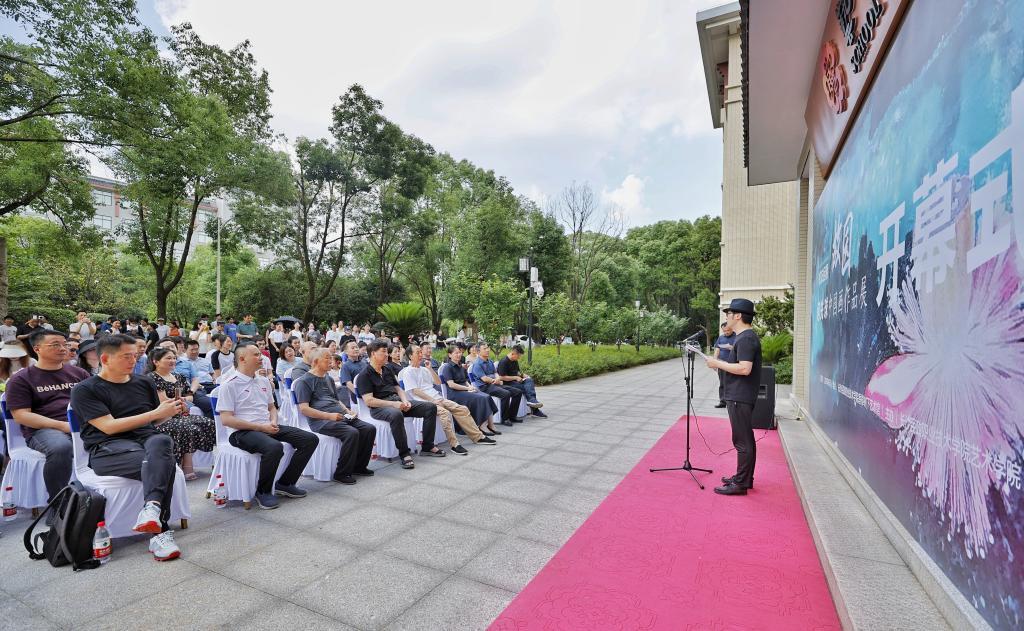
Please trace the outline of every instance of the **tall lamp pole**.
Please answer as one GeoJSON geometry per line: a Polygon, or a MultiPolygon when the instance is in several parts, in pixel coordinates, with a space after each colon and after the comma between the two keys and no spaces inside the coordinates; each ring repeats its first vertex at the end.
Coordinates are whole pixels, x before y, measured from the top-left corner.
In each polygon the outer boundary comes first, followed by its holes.
{"type": "Polygon", "coordinates": [[[528,283],[528,304],[527,347],[527,361],[528,365],[532,365],[532,349],[533,345],[532,328],[532,303],[534,291],[534,284],[538,278],[538,270],[531,266],[532,248],[530,252],[531,256],[519,259],[519,270],[529,274],[528,283]]]}
{"type": "Polygon", "coordinates": [[[639,354],[640,348],[640,320],[642,316],[641,314],[640,307],[641,303],[640,300],[636,300],[635,304],[637,312],[637,318],[636,343],[636,349],[639,354]]]}
{"type": "Polygon", "coordinates": [[[218,199],[216,206],[217,230],[216,265],[216,313],[221,313],[221,215],[220,210],[222,202],[218,199]]]}

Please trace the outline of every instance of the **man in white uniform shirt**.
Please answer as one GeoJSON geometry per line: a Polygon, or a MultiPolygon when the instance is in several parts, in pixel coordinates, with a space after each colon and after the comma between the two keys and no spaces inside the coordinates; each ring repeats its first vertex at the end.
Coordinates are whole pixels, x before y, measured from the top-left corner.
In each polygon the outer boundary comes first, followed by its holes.
{"type": "Polygon", "coordinates": [[[468,451],[460,445],[453,428],[453,417],[473,443],[494,445],[496,441],[484,436],[474,420],[468,408],[453,401],[443,398],[434,386],[441,383],[439,377],[432,367],[429,361],[424,361],[421,346],[411,345],[406,352],[410,365],[400,371],[399,378],[405,391],[417,400],[433,403],[437,406],[437,417],[448,440],[453,452],[462,455],[468,455],[468,451]]]}
{"type": "Polygon", "coordinates": [[[236,372],[220,387],[216,408],[224,426],[235,430],[229,437],[230,444],[249,453],[257,453],[261,455],[260,470],[255,499],[262,509],[276,509],[279,503],[274,494],[295,498],[305,497],[307,492],[295,485],[317,447],[319,440],[316,434],[294,427],[278,425],[277,411],[273,401],[273,387],[267,378],[256,374],[262,368],[262,354],[255,345],[245,345],[235,355],[236,372]],[[278,480],[275,489],[274,477],[283,454],[282,441],[296,448],[291,461],[278,480]]]}

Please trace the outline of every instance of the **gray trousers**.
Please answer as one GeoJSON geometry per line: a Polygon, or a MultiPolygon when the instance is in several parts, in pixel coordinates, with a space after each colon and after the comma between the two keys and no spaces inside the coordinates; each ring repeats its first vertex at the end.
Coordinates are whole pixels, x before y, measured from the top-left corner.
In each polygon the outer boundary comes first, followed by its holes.
{"type": "Polygon", "coordinates": [[[67,485],[71,477],[73,465],[73,448],[71,435],[57,429],[45,428],[35,430],[27,442],[30,448],[44,454],[46,458],[43,470],[44,481],[49,498],[55,497],[59,491],[67,485]]]}
{"type": "Polygon", "coordinates": [[[124,439],[116,439],[107,441],[93,447],[90,456],[90,467],[99,475],[123,477],[142,481],[145,502],[155,501],[161,504],[161,524],[164,531],[168,530],[175,472],[175,460],[173,450],[173,441],[168,434],[154,433],[140,440],[124,439]]]}

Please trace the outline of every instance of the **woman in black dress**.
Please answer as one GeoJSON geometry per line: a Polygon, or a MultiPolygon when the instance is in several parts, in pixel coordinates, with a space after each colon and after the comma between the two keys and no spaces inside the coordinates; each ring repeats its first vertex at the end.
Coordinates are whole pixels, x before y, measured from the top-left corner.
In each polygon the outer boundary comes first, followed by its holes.
{"type": "MultiPolygon", "coordinates": [[[[170,418],[156,425],[157,431],[170,435],[174,442],[174,451],[176,460],[181,466],[187,481],[196,479],[192,464],[192,454],[196,451],[212,451],[216,443],[216,430],[214,421],[204,416],[198,415],[181,414],[170,418]]],[[[168,348],[157,347],[150,355],[150,370],[147,374],[156,384],[161,402],[169,398],[182,397],[190,406],[192,398],[191,386],[183,375],[173,372],[176,362],[176,353],[168,348]]]]}
{"type": "Polygon", "coordinates": [[[499,409],[490,396],[479,391],[469,383],[465,369],[460,363],[462,356],[462,349],[454,345],[448,345],[447,350],[447,360],[440,369],[439,376],[447,388],[447,398],[469,408],[471,414],[486,436],[498,435],[502,434],[494,427],[493,416],[499,409]],[[486,431],[483,427],[486,422],[486,431]]]}

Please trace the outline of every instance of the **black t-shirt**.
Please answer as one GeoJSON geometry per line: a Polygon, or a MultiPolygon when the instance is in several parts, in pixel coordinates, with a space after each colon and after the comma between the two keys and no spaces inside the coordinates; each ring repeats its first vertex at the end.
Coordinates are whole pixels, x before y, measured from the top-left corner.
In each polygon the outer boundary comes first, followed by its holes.
{"type": "Polygon", "coordinates": [[[513,361],[507,355],[498,362],[496,369],[499,376],[519,376],[521,373],[518,361],[513,361]]]}
{"type": "Polygon", "coordinates": [[[449,380],[461,385],[468,385],[468,377],[465,368],[461,365],[449,361],[442,366],[439,376],[444,384],[449,380]]]}
{"type": "Polygon", "coordinates": [[[28,336],[25,341],[27,342],[30,336],[34,333],[38,331],[42,331],[46,330],[44,326],[38,325],[34,327],[29,326],[27,323],[21,323],[17,328],[16,335],[19,337],[24,336],[28,336]]]}
{"type": "Polygon", "coordinates": [[[131,375],[129,381],[124,383],[116,383],[108,381],[97,375],[80,382],[71,391],[71,405],[81,422],[81,438],[86,449],[92,452],[105,442],[118,439],[126,439],[138,441],[151,435],[156,431],[151,423],[129,431],[111,435],[106,434],[91,424],[91,420],[109,415],[116,419],[134,416],[154,410],[160,405],[155,383],[151,379],[137,375],[131,375]]]}
{"type": "Polygon", "coordinates": [[[727,363],[752,362],[753,366],[750,374],[746,376],[734,375],[723,371],[723,399],[753,405],[757,399],[760,382],[762,361],[761,344],[757,334],[750,328],[734,336],[732,355],[727,363]]]}
{"type": "Polygon", "coordinates": [[[372,365],[368,365],[355,379],[355,386],[358,390],[360,395],[372,394],[375,398],[387,400],[400,400],[397,394],[398,384],[397,377],[389,365],[385,364],[379,375],[372,365]]]}
{"type": "Polygon", "coordinates": [[[356,341],[355,337],[349,334],[344,334],[346,335],[342,335],[338,343],[339,350],[344,350],[347,343],[351,341],[356,341]]]}

